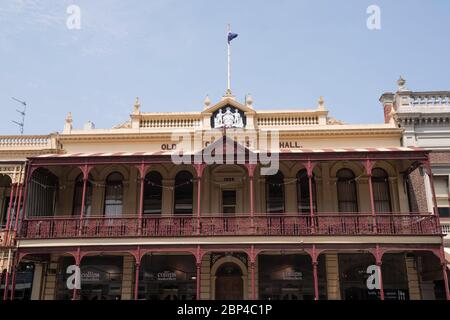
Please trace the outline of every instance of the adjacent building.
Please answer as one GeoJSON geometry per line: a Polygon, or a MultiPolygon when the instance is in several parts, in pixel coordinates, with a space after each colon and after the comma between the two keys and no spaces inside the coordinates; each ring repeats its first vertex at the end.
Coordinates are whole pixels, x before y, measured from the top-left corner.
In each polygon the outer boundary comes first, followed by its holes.
{"type": "Polygon", "coordinates": [[[450,171],[450,91],[412,91],[407,88],[405,79],[401,78],[397,81],[398,87],[396,93],[384,93],[380,99],[384,108],[386,123],[394,123],[404,130],[402,141],[402,145],[406,147],[419,147],[430,151],[430,162],[432,173],[431,178],[426,170],[419,170],[410,175],[408,186],[410,194],[410,211],[432,211],[434,206],[438,209],[444,235],[445,252],[447,263],[450,263],[450,191],[449,187],[450,171]],[[436,198],[432,198],[435,191],[436,198]]]}

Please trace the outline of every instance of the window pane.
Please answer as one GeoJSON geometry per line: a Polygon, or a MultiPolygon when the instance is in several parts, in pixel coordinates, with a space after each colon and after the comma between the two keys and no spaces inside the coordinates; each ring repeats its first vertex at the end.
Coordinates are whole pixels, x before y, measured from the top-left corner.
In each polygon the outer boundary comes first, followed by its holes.
{"type": "Polygon", "coordinates": [[[337,182],[338,202],[339,212],[358,212],[358,208],[356,188],[355,175],[351,170],[347,169],[342,169],[337,172],[337,182]]]}
{"type": "Polygon", "coordinates": [[[441,208],[438,208],[440,218],[441,217],[450,218],[450,208],[448,207],[440,207],[441,208]]]}
{"type": "Polygon", "coordinates": [[[143,214],[161,214],[162,210],[162,177],[157,171],[152,171],[147,175],[145,179],[144,194],[144,203],[143,214]]]}
{"type": "MultiPolygon", "coordinates": [[[[297,194],[298,208],[298,212],[303,213],[310,213],[310,202],[309,185],[309,181],[306,169],[303,169],[298,172],[297,177],[297,194]]],[[[313,208],[315,212],[317,210],[316,189],[315,178],[313,175],[312,180],[313,202],[313,208]]]]}
{"type": "Polygon", "coordinates": [[[391,212],[391,202],[390,195],[389,180],[388,175],[383,169],[379,168],[375,168],[372,173],[373,195],[374,195],[375,209],[376,212],[385,213],[391,212]]]}
{"type": "MultiPolygon", "coordinates": [[[[74,215],[80,215],[82,204],[83,182],[83,176],[81,173],[77,178],[75,182],[74,193],[72,213],[74,215]]],[[[85,208],[84,215],[91,215],[92,199],[92,186],[91,182],[93,177],[89,176],[86,186],[85,203],[85,208]]]]}
{"type": "Polygon", "coordinates": [[[177,214],[193,214],[193,184],[192,182],[193,178],[192,174],[186,171],[182,171],[177,174],[175,181],[175,190],[174,213],[177,214]]]}
{"type": "Polygon", "coordinates": [[[107,216],[118,216],[122,214],[123,204],[123,182],[122,184],[123,176],[119,173],[113,173],[108,176],[106,183],[105,192],[105,197],[104,214],[107,216]]]}
{"type": "Polygon", "coordinates": [[[435,186],[435,190],[436,194],[441,195],[446,195],[446,197],[449,193],[448,178],[449,180],[448,176],[434,176],[433,178],[435,186]]]}
{"type": "Polygon", "coordinates": [[[266,190],[267,212],[270,213],[282,213],[285,211],[284,206],[285,201],[284,196],[284,178],[282,173],[278,172],[277,174],[270,176],[266,177],[266,190]]]}

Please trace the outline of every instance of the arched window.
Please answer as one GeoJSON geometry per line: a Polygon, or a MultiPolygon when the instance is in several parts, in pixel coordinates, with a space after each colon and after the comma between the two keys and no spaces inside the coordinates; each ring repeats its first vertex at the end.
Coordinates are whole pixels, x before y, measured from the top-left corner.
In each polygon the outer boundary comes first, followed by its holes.
{"type": "Polygon", "coordinates": [[[176,175],[175,180],[175,188],[174,197],[175,195],[174,204],[174,214],[193,214],[193,177],[191,173],[187,171],[181,171],[176,175]]]}
{"type": "Polygon", "coordinates": [[[373,193],[375,205],[375,212],[386,213],[393,211],[392,210],[389,182],[388,175],[384,169],[378,168],[374,168],[372,172],[373,193]]]}
{"type": "Polygon", "coordinates": [[[107,177],[106,182],[105,190],[104,213],[105,216],[118,216],[122,214],[123,208],[123,175],[117,172],[113,172],[107,177]]]}
{"type": "Polygon", "coordinates": [[[337,177],[337,182],[338,204],[339,212],[358,212],[357,190],[356,185],[355,176],[353,172],[349,169],[344,168],[339,170],[336,175],[337,177]]]}
{"type": "Polygon", "coordinates": [[[10,200],[10,192],[12,187],[12,181],[10,177],[9,176],[0,174],[0,190],[4,190],[4,196],[3,200],[0,196],[0,209],[3,209],[0,213],[0,228],[1,228],[5,227],[7,223],[7,219],[8,211],[10,200]]]}
{"type": "Polygon", "coordinates": [[[162,178],[161,174],[156,171],[152,171],[147,174],[145,178],[144,195],[144,201],[143,214],[162,214],[162,178]]]}
{"type": "MultiPolygon", "coordinates": [[[[80,215],[81,211],[82,204],[83,184],[83,174],[79,174],[75,181],[73,200],[72,215],[80,215]]],[[[91,175],[89,175],[88,180],[86,184],[85,203],[84,211],[83,215],[87,216],[91,214],[92,202],[92,185],[90,181],[92,181],[91,175]]]]}
{"type": "MultiPolygon", "coordinates": [[[[297,177],[297,195],[298,213],[310,213],[310,200],[309,185],[309,181],[306,169],[303,169],[298,172],[297,177]]],[[[315,178],[313,174],[312,181],[313,207],[315,212],[317,208],[316,191],[316,187],[315,178]]]]}
{"type": "Polygon", "coordinates": [[[277,174],[266,177],[266,203],[267,213],[283,213],[285,210],[285,206],[284,183],[284,177],[280,170],[277,174]]]}

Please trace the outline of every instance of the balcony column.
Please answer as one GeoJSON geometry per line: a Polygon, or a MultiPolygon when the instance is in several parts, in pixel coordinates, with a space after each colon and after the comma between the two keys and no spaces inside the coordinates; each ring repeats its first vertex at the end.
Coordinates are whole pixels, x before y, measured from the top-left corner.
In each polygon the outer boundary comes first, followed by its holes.
{"type": "Polygon", "coordinates": [[[19,224],[19,220],[21,220],[21,216],[22,214],[22,219],[25,213],[23,212],[21,213],[21,210],[24,200],[22,200],[22,195],[24,187],[23,183],[19,183],[18,186],[19,191],[18,198],[18,204],[15,210],[14,209],[15,217],[16,220],[15,220],[13,236],[13,241],[15,241],[17,235],[19,224]]]}
{"type": "Polygon", "coordinates": [[[80,214],[79,223],[79,235],[81,235],[83,231],[83,222],[85,210],[85,204],[86,194],[87,184],[89,177],[89,173],[91,169],[91,167],[86,164],[80,168],[83,174],[83,184],[82,197],[80,214]]]}
{"type": "Polygon", "coordinates": [[[138,235],[141,235],[142,233],[143,216],[144,210],[144,195],[145,177],[149,166],[148,166],[143,163],[141,163],[141,165],[137,167],[138,171],[139,171],[140,191],[139,205],[138,220],[138,235]]]}
{"type": "Polygon", "coordinates": [[[445,291],[446,296],[446,300],[450,300],[449,280],[448,278],[447,271],[447,265],[445,257],[444,248],[445,247],[441,246],[440,255],[440,259],[443,276],[445,291]]]}
{"type": "Polygon", "coordinates": [[[431,165],[429,160],[426,160],[424,163],[426,172],[429,178],[432,195],[433,205],[433,214],[438,217],[439,216],[438,211],[437,200],[436,195],[434,182],[432,170],[431,165]]]}
{"type": "Polygon", "coordinates": [[[134,300],[138,300],[139,282],[140,264],[139,262],[136,262],[135,267],[135,279],[134,296],[134,300]]]}
{"type": "MultiPolygon", "coordinates": [[[[81,256],[81,249],[79,248],[78,247],[76,255],[74,256],[75,260],[76,270],[79,271],[80,280],[79,282],[81,285],[81,272],[80,268],[81,256]]],[[[76,300],[78,299],[77,288],[76,289],[77,280],[75,280],[75,285],[72,294],[72,300],[76,300]]]]}
{"type": "Polygon", "coordinates": [[[372,171],[374,163],[374,162],[368,159],[363,163],[368,177],[369,193],[370,199],[371,211],[373,222],[373,230],[371,230],[375,233],[377,233],[377,223],[375,206],[373,190],[372,175],[372,171]]]}
{"type": "Polygon", "coordinates": [[[376,248],[375,253],[377,270],[378,272],[379,281],[380,299],[383,300],[384,300],[384,291],[382,273],[382,254],[379,245],[377,245],[376,248]]]}
{"type": "Polygon", "coordinates": [[[247,163],[246,166],[248,172],[249,180],[249,185],[250,211],[251,227],[251,231],[254,232],[255,225],[254,224],[254,177],[254,173],[256,166],[256,164],[252,163],[247,163]]]}
{"type": "Polygon", "coordinates": [[[22,220],[21,221],[25,218],[27,209],[28,197],[30,186],[30,181],[33,173],[37,168],[31,165],[31,161],[29,160],[26,164],[27,169],[25,169],[26,171],[24,182],[22,183],[22,187],[19,193],[20,198],[22,198],[22,189],[24,194],[23,199],[23,209],[21,213],[20,210],[16,213],[16,218],[14,230],[14,235],[13,239],[15,239],[19,228],[19,220],[22,220]]]}
{"type": "Polygon", "coordinates": [[[197,234],[200,234],[200,227],[201,207],[201,181],[203,174],[203,172],[206,166],[205,164],[196,164],[195,167],[196,172],[197,176],[197,213],[196,217],[197,221],[196,227],[197,231],[197,234]]]}
{"type": "Polygon", "coordinates": [[[313,176],[313,170],[316,164],[317,163],[311,162],[309,159],[306,164],[304,164],[305,167],[307,172],[308,180],[309,197],[310,213],[311,227],[311,231],[314,235],[316,227],[315,218],[314,205],[313,196],[314,198],[313,186],[312,182],[313,176]]]}
{"type": "Polygon", "coordinates": [[[5,285],[4,289],[3,300],[7,301],[6,300],[8,299],[8,295],[9,279],[9,274],[8,269],[5,274],[5,285]]]}
{"type": "Polygon", "coordinates": [[[11,211],[13,202],[14,194],[15,196],[14,190],[14,186],[15,188],[16,183],[12,183],[11,186],[10,195],[10,199],[7,212],[6,230],[7,231],[9,231],[9,227],[11,219],[11,211]]]}
{"type": "Polygon", "coordinates": [[[319,296],[318,277],[318,262],[316,250],[315,245],[313,245],[311,259],[312,259],[313,275],[314,295],[314,300],[318,301],[319,300],[319,296]]]}
{"type": "Polygon", "coordinates": [[[11,288],[10,299],[11,301],[14,300],[15,295],[16,281],[17,276],[18,262],[16,257],[13,262],[12,272],[11,283],[11,288]]]}
{"type": "Polygon", "coordinates": [[[201,300],[201,265],[202,255],[200,250],[200,246],[197,246],[196,255],[195,253],[196,263],[196,300],[201,300]]]}
{"type": "Polygon", "coordinates": [[[136,254],[134,255],[135,261],[135,279],[134,296],[134,300],[138,300],[139,296],[138,297],[139,291],[139,279],[141,260],[141,253],[140,246],[137,246],[136,254]]]}
{"type": "Polygon", "coordinates": [[[250,271],[251,291],[251,300],[257,300],[257,296],[255,278],[255,274],[256,256],[254,251],[254,245],[253,244],[250,248],[250,251],[248,255],[250,261],[249,262],[250,271]]]}

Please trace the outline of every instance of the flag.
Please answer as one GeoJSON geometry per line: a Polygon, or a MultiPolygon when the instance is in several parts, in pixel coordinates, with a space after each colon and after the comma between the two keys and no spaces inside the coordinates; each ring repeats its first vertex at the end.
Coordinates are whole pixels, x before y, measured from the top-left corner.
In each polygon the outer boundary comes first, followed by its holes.
{"type": "Polygon", "coordinates": [[[228,35],[228,43],[229,45],[231,41],[237,37],[238,37],[238,34],[229,32],[228,35]]]}

